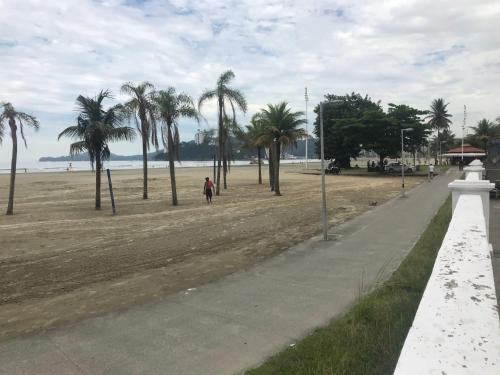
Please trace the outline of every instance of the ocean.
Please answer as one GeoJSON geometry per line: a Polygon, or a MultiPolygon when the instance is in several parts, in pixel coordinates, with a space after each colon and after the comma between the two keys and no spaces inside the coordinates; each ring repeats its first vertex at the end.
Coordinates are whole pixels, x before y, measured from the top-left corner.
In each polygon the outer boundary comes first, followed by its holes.
{"type": "MultiPolygon", "coordinates": [[[[40,162],[19,162],[17,165],[17,173],[31,173],[66,172],[69,167],[69,162],[40,162]]],[[[132,169],[142,169],[142,161],[138,160],[132,161],[108,161],[104,163],[104,168],[113,170],[132,169]]],[[[184,161],[175,163],[176,168],[203,167],[209,167],[213,166],[213,161],[184,161]]],[[[71,171],[88,171],[92,169],[88,161],[73,161],[71,164],[71,171]]],[[[148,168],[167,168],[169,162],[165,161],[148,161],[148,168]]],[[[1,161],[0,164],[0,174],[6,174],[10,173],[10,162],[1,161]]],[[[286,164],[301,164],[305,163],[305,159],[285,159],[280,162],[286,164]]],[[[249,160],[237,160],[230,163],[237,166],[250,164],[249,160]]],[[[309,162],[318,162],[319,160],[309,158],[309,162]]]]}

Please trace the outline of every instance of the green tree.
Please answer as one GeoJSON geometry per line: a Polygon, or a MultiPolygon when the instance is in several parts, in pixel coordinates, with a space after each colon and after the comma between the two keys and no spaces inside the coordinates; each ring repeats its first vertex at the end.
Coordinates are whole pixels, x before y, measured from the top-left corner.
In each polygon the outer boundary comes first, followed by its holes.
{"type": "Polygon", "coordinates": [[[20,130],[21,137],[26,147],[27,145],[23,127],[28,126],[34,128],[36,132],[39,128],[39,123],[34,116],[16,110],[11,103],[1,103],[2,111],[0,115],[0,144],[1,144],[7,124],[11,130],[12,149],[9,195],[6,215],[12,215],[14,202],[15,183],[17,164],[17,148],[18,144],[17,135],[17,130],[20,130]]]}
{"type": "Polygon", "coordinates": [[[449,148],[458,147],[460,144],[459,140],[457,140],[454,133],[449,129],[445,129],[439,134],[439,138],[437,135],[430,140],[430,145],[431,149],[440,151],[442,153],[446,152],[449,148]]]}
{"type": "MultiPolygon", "coordinates": [[[[361,150],[361,144],[363,143],[362,134],[364,125],[361,120],[367,111],[380,109],[379,103],[373,102],[369,96],[362,97],[359,93],[353,93],[342,96],[331,94],[324,95],[326,102],[323,106],[324,140],[326,159],[335,159],[338,165],[344,168],[350,168],[350,159],[358,157],[361,150]]],[[[314,133],[318,139],[316,146],[318,155],[320,150],[319,139],[320,132],[319,127],[319,104],[315,109],[316,117],[314,133]]]]}
{"type": "Polygon", "coordinates": [[[135,133],[133,128],[121,125],[125,116],[125,112],[123,106],[117,105],[106,110],[102,107],[104,99],[112,97],[109,91],[102,91],[94,98],[80,96],[76,99],[77,109],[79,112],[76,125],[67,127],[58,136],[58,140],[62,137],[68,137],[77,141],[70,145],[70,156],[88,152],[92,168],[95,169],[96,181],[95,208],[97,210],[101,208],[101,172],[103,167],[102,163],[110,158],[110,152],[108,144],[111,142],[125,140],[131,141],[134,137],[135,133]]]}
{"type": "Polygon", "coordinates": [[[416,164],[416,153],[421,150],[424,146],[428,145],[428,137],[430,134],[430,126],[426,124],[422,121],[422,117],[428,113],[406,105],[397,105],[390,102],[388,110],[388,115],[401,129],[412,128],[411,132],[405,132],[405,139],[404,146],[405,150],[412,153],[413,157],[413,164],[416,164]]]}
{"type": "Polygon", "coordinates": [[[190,96],[180,93],[178,95],[173,87],[170,87],[166,90],[161,90],[155,95],[154,100],[156,107],[156,111],[158,119],[163,124],[162,129],[162,138],[164,146],[168,156],[171,182],[172,196],[172,203],[174,206],[178,204],[175,173],[175,159],[179,160],[179,150],[180,140],[178,126],[179,119],[182,117],[191,118],[198,120],[198,114],[194,106],[193,100],[190,96]]]}
{"type": "MultiPolygon", "coordinates": [[[[452,115],[448,113],[447,105],[448,107],[449,103],[445,103],[445,101],[443,98],[439,98],[433,100],[431,104],[430,110],[426,119],[428,119],[428,123],[431,127],[431,128],[436,130],[438,139],[440,138],[440,132],[444,131],[449,129],[451,122],[450,118],[452,115]]],[[[438,147],[435,151],[435,163],[437,164],[438,160],[437,159],[438,147]]]]}
{"type": "Polygon", "coordinates": [[[148,199],[148,163],[147,154],[151,143],[157,150],[159,146],[155,119],[153,98],[154,96],[154,86],[148,82],[144,82],[135,86],[132,82],[127,82],[121,86],[121,93],[131,95],[133,97],[123,105],[127,111],[129,118],[133,118],[142,141],[143,165],[143,199],[148,199]]]}
{"type": "Polygon", "coordinates": [[[262,152],[263,148],[268,146],[265,142],[263,136],[266,130],[266,126],[262,118],[261,113],[255,113],[250,120],[250,124],[246,126],[246,131],[242,135],[244,146],[248,149],[256,149],[257,153],[258,165],[258,183],[262,185],[262,174],[261,170],[262,160],[262,152]]]}
{"type": "Polygon", "coordinates": [[[488,150],[488,147],[493,140],[500,138],[500,125],[492,122],[486,119],[481,119],[477,124],[477,126],[471,128],[474,132],[471,137],[473,141],[477,142],[484,149],[487,154],[488,150]]]}
{"type": "MultiPolygon", "coordinates": [[[[221,163],[224,163],[224,171],[227,171],[227,163],[224,140],[224,119],[227,115],[227,110],[226,106],[229,105],[232,111],[232,117],[234,121],[236,117],[236,109],[239,109],[246,114],[247,104],[244,96],[238,89],[232,89],[229,85],[235,76],[231,69],[221,74],[217,81],[216,88],[211,90],[205,90],[199,99],[198,104],[198,109],[200,110],[204,103],[215,98],[217,100],[218,122],[218,158],[216,184],[216,195],[220,195],[220,185],[221,163]]],[[[225,173],[224,174],[224,189],[227,189],[227,185],[225,173]]]]}
{"type": "Polygon", "coordinates": [[[282,102],[276,105],[268,104],[266,108],[261,110],[262,115],[262,120],[266,128],[265,134],[261,137],[264,142],[272,145],[273,152],[274,175],[274,191],[277,196],[281,195],[280,190],[279,178],[280,162],[280,158],[283,146],[296,145],[297,140],[306,137],[306,133],[304,129],[300,127],[305,121],[303,112],[292,112],[287,102],[282,102]]]}
{"type": "Polygon", "coordinates": [[[360,139],[363,143],[363,147],[367,150],[373,151],[379,155],[379,162],[382,166],[386,157],[395,157],[399,156],[401,148],[400,130],[401,130],[400,124],[393,118],[389,116],[379,107],[378,109],[371,109],[366,111],[360,121],[363,124],[360,130],[360,139]]]}

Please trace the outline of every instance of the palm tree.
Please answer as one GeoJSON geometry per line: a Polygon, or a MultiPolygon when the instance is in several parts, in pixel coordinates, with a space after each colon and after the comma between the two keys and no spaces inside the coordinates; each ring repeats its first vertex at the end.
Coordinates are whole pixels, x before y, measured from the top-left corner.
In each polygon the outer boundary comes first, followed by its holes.
{"type": "Polygon", "coordinates": [[[223,173],[223,184],[224,188],[227,188],[227,174],[230,170],[230,161],[234,160],[233,153],[233,146],[232,141],[236,138],[242,138],[243,129],[239,125],[234,118],[229,118],[228,116],[224,116],[222,132],[222,143],[223,147],[222,151],[223,173]]]}
{"type": "Polygon", "coordinates": [[[274,169],[274,190],[276,195],[280,196],[279,176],[280,158],[282,150],[282,146],[296,145],[297,140],[307,136],[305,130],[299,127],[305,123],[304,112],[291,112],[287,102],[282,102],[276,105],[268,104],[267,108],[261,110],[262,114],[262,119],[266,127],[266,133],[261,137],[263,141],[272,144],[272,149],[274,169]]]}
{"type": "Polygon", "coordinates": [[[3,103],[1,104],[3,111],[0,115],[0,142],[1,144],[7,122],[11,132],[12,144],[11,173],[10,176],[9,200],[6,215],[12,215],[13,211],[15,184],[16,171],[17,165],[17,129],[19,128],[22,140],[24,141],[25,147],[27,147],[27,143],[25,137],[23,128],[25,125],[33,127],[36,132],[39,128],[39,123],[35,117],[31,115],[22,112],[16,111],[11,103],[3,103]]]}
{"type": "Polygon", "coordinates": [[[148,199],[148,164],[147,155],[149,148],[151,142],[157,150],[159,145],[155,120],[153,99],[154,95],[154,86],[148,82],[144,82],[136,86],[129,81],[121,86],[121,92],[133,96],[124,106],[127,110],[129,117],[134,119],[138,131],[141,137],[142,142],[143,164],[143,199],[148,199]]]}
{"type": "Polygon", "coordinates": [[[487,154],[488,145],[494,140],[500,137],[500,125],[495,124],[487,119],[481,119],[475,127],[470,127],[474,130],[474,134],[471,136],[484,146],[485,151],[487,154]]]}
{"type": "MultiPolygon", "coordinates": [[[[448,118],[452,117],[452,115],[448,113],[447,106],[450,104],[445,102],[444,98],[433,99],[429,113],[429,115],[425,118],[429,120],[428,123],[432,128],[437,130],[437,138],[440,139],[440,131],[448,130],[452,121],[448,118]]],[[[436,150],[435,162],[437,165],[437,148],[436,150]]]]}
{"type": "Polygon", "coordinates": [[[77,119],[77,125],[67,127],[58,136],[58,141],[61,137],[66,136],[78,140],[70,145],[70,155],[73,156],[87,151],[89,156],[90,162],[93,169],[95,164],[96,183],[95,208],[97,210],[101,208],[101,180],[102,162],[110,158],[109,142],[125,140],[133,140],[135,133],[133,128],[122,125],[125,115],[125,111],[122,105],[116,105],[106,110],[103,109],[103,100],[112,97],[109,91],[102,91],[94,98],[84,97],[80,95],[76,100],[77,108],[79,112],[77,119]]]}
{"type": "Polygon", "coordinates": [[[157,93],[154,98],[154,102],[156,106],[156,113],[159,121],[163,122],[162,133],[163,143],[168,154],[172,193],[172,205],[178,205],[176,186],[174,158],[179,159],[179,145],[180,141],[178,127],[178,122],[181,117],[195,118],[198,122],[198,114],[195,108],[192,98],[185,94],[176,94],[174,87],[170,87],[166,90],[162,90],[157,93]]]}
{"type": "Polygon", "coordinates": [[[252,116],[250,121],[250,125],[245,126],[247,130],[242,136],[243,140],[246,147],[250,149],[257,149],[258,165],[258,183],[262,185],[262,174],[261,170],[262,158],[262,149],[267,146],[265,143],[263,135],[265,134],[266,126],[262,118],[261,113],[257,113],[252,116]]]}
{"type": "MultiPolygon", "coordinates": [[[[217,99],[218,117],[218,159],[216,185],[216,195],[220,195],[220,183],[221,161],[223,157],[224,171],[227,171],[227,162],[223,133],[224,135],[224,119],[227,115],[226,105],[229,104],[231,108],[234,121],[236,116],[235,112],[236,108],[240,109],[243,113],[246,113],[247,107],[246,99],[239,90],[231,88],[228,86],[235,76],[231,69],[221,74],[217,81],[216,88],[212,90],[206,90],[199,99],[198,104],[198,110],[201,110],[202,105],[207,101],[213,99],[217,99]]],[[[227,189],[226,179],[224,173],[224,189],[227,189]]]]}

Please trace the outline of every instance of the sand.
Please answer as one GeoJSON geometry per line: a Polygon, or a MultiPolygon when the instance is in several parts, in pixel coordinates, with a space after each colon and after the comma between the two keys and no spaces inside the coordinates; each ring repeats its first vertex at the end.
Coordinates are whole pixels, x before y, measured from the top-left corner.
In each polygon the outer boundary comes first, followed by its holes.
{"type": "MultiPolygon", "coordinates": [[[[263,169],[265,185],[257,185],[257,166],[233,167],[228,177],[228,190],[221,190],[221,197],[214,197],[213,205],[207,205],[202,194],[203,178],[213,172],[210,168],[177,168],[177,177],[179,206],[171,207],[169,172],[164,169],[150,169],[149,190],[150,199],[142,200],[142,174],[141,170],[113,171],[113,182],[118,214],[114,217],[111,212],[107,182],[103,180],[102,211],[94,211],[94,176],[89,172],[19,174],[17,180],[14,216],[3,216],[8,192],[8,175],[0,175],[0,203],[2,211],[0,218],[0,340],[95,315],[117,310],[162,297],[174,292],[197,286],[250,266],[320,232],[320,176],[301,173],[301,166],[284,166],[281,175],[281,198],[270,192],[267,183],[267,169],[263,169]]],[[[399,177],[365,177],[327,176],[327,194],[330,225],[334,225],[370,209],[370,202],[382,202],[398,194],[400,185],[399,177]]],[[[408,189],[424,179],[415,177],[407,180],[408,189]]]]}

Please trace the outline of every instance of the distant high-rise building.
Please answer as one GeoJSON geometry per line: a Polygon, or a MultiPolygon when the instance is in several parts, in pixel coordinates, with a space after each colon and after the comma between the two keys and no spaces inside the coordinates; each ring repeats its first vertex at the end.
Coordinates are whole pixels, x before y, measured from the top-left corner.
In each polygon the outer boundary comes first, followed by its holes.
{"type": "Polygon", "coordinates": [[[195,135],[195,143],[198,145],[202,144],[204,140],[204,134],[198,129],[197,133],[195,135]]]}

